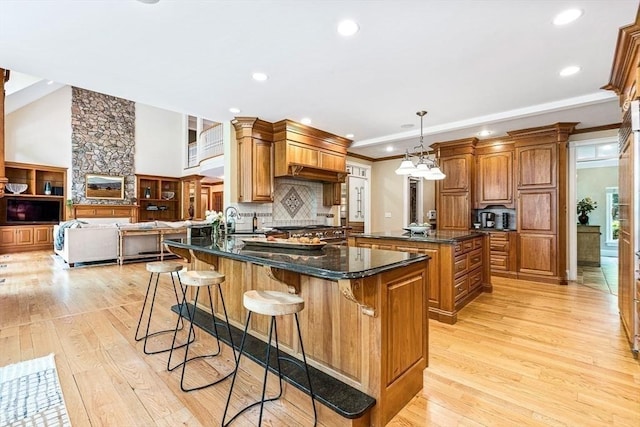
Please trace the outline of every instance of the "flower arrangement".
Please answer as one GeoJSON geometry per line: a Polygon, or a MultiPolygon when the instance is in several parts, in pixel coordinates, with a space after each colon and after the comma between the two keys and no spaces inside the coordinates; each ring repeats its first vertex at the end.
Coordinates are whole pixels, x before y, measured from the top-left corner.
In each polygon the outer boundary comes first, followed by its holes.
{"type": "Polygon", "coordinates": [[[586,197],[581,200],[577,203],[577,213],[587,214],[597,208],[597,202],[592,200],[590,197],[586,197]]]}
{"type": "Polygon", "coordinates": [[[217,212],[214,210],[206,210],[205,213],[205,221],[212,224],[213,227],[220,227],[223,221],[224,217],[223,211],[217,212]]]}

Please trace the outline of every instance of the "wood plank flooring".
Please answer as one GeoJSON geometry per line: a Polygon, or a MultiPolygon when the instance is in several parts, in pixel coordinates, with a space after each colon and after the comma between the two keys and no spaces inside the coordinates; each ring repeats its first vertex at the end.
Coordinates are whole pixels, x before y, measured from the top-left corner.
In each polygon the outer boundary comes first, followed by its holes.
{"type": "MultiPolygon", "coordinates": [[[[640,426],[640,364],[630,354],[618,317],[616,297],[588,283],[571,285],[564,287],[494,278],[494,293],[482,295],[460,312],[456,326],[430,321],[430,366],[424,372],[424,389],[391,421],[390,426],[640,426]]],[[[48,251],[0,256],[0,366],[53,353],[73,426],[201,426],[220,425],[229,381],[197,392],[183,393],[179,388],[180,373],[166,371],[166,354],[146,356],[133,337],[148,278],[144,263],[90,267],[65,270],[55,263],[48,251]]],[[[299,407],[285,400],[267,405],[264,424],[275,426],[312,426],[308,402],[299,401],[299,407]]],[[[231,369],[232,354],[228,351],[192,371],[189,381],[202,381],[231,369]]],[[[259,393],[259,380],[246,374],[241,377],[239,400],[248,401],[259,393]]],[[[158,307],[167,307],[174,299],[167,282],[161,287],[158,307]]],[[[204,352],[215,344],[209,335],[199,334],[197,349],[204,352]]],[[[235,425],[252,425],[257,421],[257,409],[241,417],[235,425]]],[[[153,325],[159,328],[173,327],[173,319],[168,311],[158,310],[167,315],[153,325]]],[[[163,345],[164,337],[151,345],[163,345]]]]}

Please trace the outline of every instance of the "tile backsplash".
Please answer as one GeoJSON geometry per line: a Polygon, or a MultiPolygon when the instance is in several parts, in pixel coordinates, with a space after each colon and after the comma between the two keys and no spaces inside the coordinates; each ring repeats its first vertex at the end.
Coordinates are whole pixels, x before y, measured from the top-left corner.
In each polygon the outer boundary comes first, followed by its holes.
{"type": "Polygon", "coordinates": [[[325,216],[331,212],[331,206],[323,206],[323,186],[322,182],[307,181],[285,178],[276,178],[275,183],[274,199],[273,203],[247,203],[233,204],[244,218],[250,219],[237,225],[239,229],[251,228],[251,218],[255,212],[260,226],[301,226],[325,223],[325,216]]]}

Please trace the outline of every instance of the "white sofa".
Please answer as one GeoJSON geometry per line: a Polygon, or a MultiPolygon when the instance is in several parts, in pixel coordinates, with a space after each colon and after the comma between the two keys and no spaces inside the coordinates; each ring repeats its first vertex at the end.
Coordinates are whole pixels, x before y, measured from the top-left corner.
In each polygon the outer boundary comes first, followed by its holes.
{"type": "MultiPolygon", "coordinates": [[[[119,229],[136,230],[152,230],[158,228],[176,228],[176,233],[165,234],[165,238],[181,237],[186,236],[185,222],[160,222],[130,223],[129,218],[79,218],[74,227],[64,228],[64,241],[61,249],[54,248],[55,253],[61,257],[72,267],[77,263],[83,263],[101,261],[118,260],[120,240],[119,229]]],[[[130,259],[142,257],[146,253],[155,253],[158,249],[158,234],[149,233],[149,235],[135,233],[123,239],[123,253],[121,259],[130,259]]],[[[60,225],[55,225],[53,232],[55,242],[60,225]]]]}

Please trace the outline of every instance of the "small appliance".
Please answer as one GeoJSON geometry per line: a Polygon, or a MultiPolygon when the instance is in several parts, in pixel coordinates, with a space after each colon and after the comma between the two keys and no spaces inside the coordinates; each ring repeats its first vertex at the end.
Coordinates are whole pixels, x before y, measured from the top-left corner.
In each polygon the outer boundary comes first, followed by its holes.
{"type": "Polygon", "coordinates": [[[502,228],[506,230],[510,229],[509,228],[509,213],[505,212],[502,215],[502,228]]]}
{"type": "Polygon", "coordinates": [[[491,212],[483,212],[482,214],[484,218],[484,228],[494,228],[495,226],[495,213],[491,212]]]}

